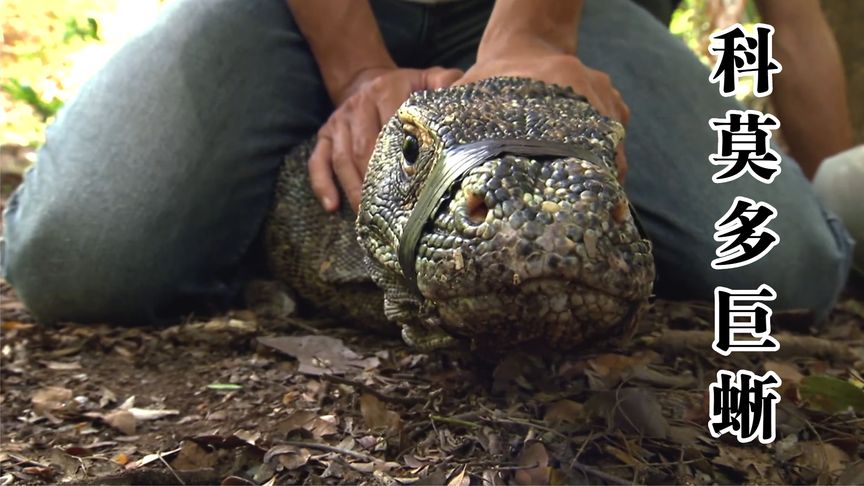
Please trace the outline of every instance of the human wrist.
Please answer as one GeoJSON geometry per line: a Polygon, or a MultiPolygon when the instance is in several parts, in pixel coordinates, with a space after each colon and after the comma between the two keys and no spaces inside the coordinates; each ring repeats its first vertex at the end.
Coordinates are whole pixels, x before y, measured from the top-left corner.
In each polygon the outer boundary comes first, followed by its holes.
{"type": "Polygon", "coordinates": [[[327,90],[333,102],[339,104],[350,95],[351,85],[365,72],[375,69],[396,68],[395,64],[387,49],[376,20],[368,1],[354,0],[349,1],[341,0],[288,0],[288,5],[299,28],[308,44],[317,64],[327,90]]]}
{"type": "Polygon", "coordinates": [[[493,36],[481,42],[477,54],[477,62],[489,61],[505,57],[509,58],[530,57],[549,54],[566,54],[575,55],[575,44],[571,47],[558,42],[552,41],[545,37],[529,33],[511,33],[493,36]]]}
{"type": "Polygon", "coordinates": [[[352,94],[357,83],[362,80],[372,79],[384,71],[388,70],[397,69],[396,64],[389,55],[362,58],[358,57],[326,59],[319,60],[319,66],[325,86],[334,104],[340,104],[352,94]]]}
{"type": "Polygon", "coordinates": [[[577,35],[581,14],[582,2],[571,0],[549,0],[539,3],[516,0],[499,0],[482,37],[478,50],[478,61],[487,60],[504,55],[511,57],[523,55],[533,55],[539,52],[575,55],[577,46],[577,35]]]}

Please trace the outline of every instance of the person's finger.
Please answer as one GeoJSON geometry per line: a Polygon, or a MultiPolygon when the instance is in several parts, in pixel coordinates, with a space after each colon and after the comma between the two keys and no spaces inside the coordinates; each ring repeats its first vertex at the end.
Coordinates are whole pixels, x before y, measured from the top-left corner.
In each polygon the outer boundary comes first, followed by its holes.
{"type": "Polygon", "coordinates": [[[332,146],[332,142],[326,131],[323,134],[320,132],[315,146],[310,156],[308,163],[308,169],[310,180],[310,184],[313,192],[325,211],[332,212],[338,208],[339,202],[339,195],[338,190],[333,180],[333,174],[331,168],[332,146]]]}
{"type": "Polygon", "coordinates": [[[391,117],[395,114],[399,107],[407,100],[411,93],[411,83],[406,83],[403,85],[395,86],[391,89],[378,91],[374,94],[374,98],[378,116],[380,127],[387,123],[391,117]]]}
{"type": "Polygon", "coordinates": [[[616,109],[619,115],[619,120],[625,127],[629,124],[631,113],[629,107],[624,100],[620,92],[616,88],[612,87],[612,96],[615,101],[616,109]]]}
{"type": "Polygon", "coordinates": [[[450,69],[439,67],[435,67],[424,70],[423,75],[423,82],[424,88],[432,90],[451,86],[456,81],[464,75],[464,72],[458,69],[450,69]]]}
{"type": "Polygon", "coordinates": [[[588,101],[597,112],[607,117],[612,118],[617,120],[617,115],[612,107],[609,103],[607,97],[601,96],[590,84],[586,84],[582,89],[581,94],[586,97],[588,101]]]}
{"type": "Polygon", "coordinates": [[[377,107],[368,97],[362,96],[351,111],[351,132],[353,139],[352,145],[353,161],[356,168],[361,177],[364,176],[377,136],[382,126],[377,107]]]}
{"type": "Polygon", "coordinates": [[[615,158],[616,164],[618,171],[618,179],[619,183],[623,184],[626,178],[628,170],[629,170],[624,147],[624,142],[622,141],[617,145],[616,149],[615,158]]]}
{"type": "Polygon", "coordinates": [[[333,135],[333,170],[348,200],[355,212],[359,206],[362,180],[353,161],[352,140],[352,132],[351,125],[344,119],[340,117],[334,120],[333,135]]]}

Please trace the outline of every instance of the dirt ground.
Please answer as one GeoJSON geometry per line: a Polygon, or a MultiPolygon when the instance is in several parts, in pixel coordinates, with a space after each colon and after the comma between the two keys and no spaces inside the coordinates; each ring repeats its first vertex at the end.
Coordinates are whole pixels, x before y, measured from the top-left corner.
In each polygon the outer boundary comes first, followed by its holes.
{"type": "Polygon", "coordinates": [[[856,279],[834,312],[829,325],[814,334],[804,313],[775,314],[773,324],[782,349],[772,354],[733,353],[729,360],[712,351],[713,315],[709,307],[696,303],[656,302],[631,340],[564,356],[516,350],[497,356],[479,356],[468,349],[423,354],[398,341],[291,315],[290,301],[278,317],[246,310],[158,329],[69,324],[47,327],[34,323],[6,283],[2,284],[2,365],[0,485],[57,483],[122,484],[467,484],[788,483],[864,484],[864,334],[864,285],[856,279]],[[708,387],[719,369],[774,370],[783,381],[777,415],[778,440],[767,446],[712,439],[707,430],[708,387]]]}

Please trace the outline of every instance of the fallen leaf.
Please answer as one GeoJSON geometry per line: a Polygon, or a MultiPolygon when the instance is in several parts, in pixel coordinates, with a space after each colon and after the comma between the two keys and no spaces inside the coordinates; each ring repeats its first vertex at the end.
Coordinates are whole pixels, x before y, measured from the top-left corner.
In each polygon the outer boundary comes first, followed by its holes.
{"type": "Polygon", "coordinates": [[[384,472],[388,472],[402,466],[398,463],[389,461],[388,462],[377,460],[373,462],[355,462],[349,464],[351,468],[359,472],[365,473],[384,472]]]}
{"type": "Polygon", "coordinates": [[[224,478],[220,484],[220,486],[254,486],[259,483],[257,483],[241,477],[239,476],[229,476],[224,478]]]}
{"type": "Polygon", "coordinates": [[[79,362],[69,362],[47,361],[40,362],[49,369],[56,371],[62,371],[79,370],[82,368],[79,362]]]}
{"type": "Polygon", "coordinates": [[[73,445],[62,449],[65,453],[71,456],[78,457],[86,457],[90,456],[94,453],[92,449],[88,447],[76,446],[73,445]]]}
{"type": "Polygon", "coordinates": [[[611,445],[606,445],[603,450],[607,453],[616,458],[622,463],[639,470],[644,468],[644,463],[630,453],[611,445]]]}
{"type": "Polygon", "coordinates": [[[180,414],[179,410],[171,409],[149,409],[133,407],[128,409],[128,410],[137,420],[142,421],[157,420],[168,416],[180,414]]]}
{"type": "Polygon", "coordinates": [[[284,437],[290,434],[294,431],[300,430],[305,432],[316,438],[320,438],[337,434],[339,422],[337,417],[333,415],[328,415],[318,416],[315,412],[302,410],[293,413],[286,419],[278,423],[275,428],[276,432],[284,437]]]}
{"type": "MultiPolygon", "coordinates": [[[[9,332],[19,330],[25,330],[34,327],[34,324],[29,324],[16,321],[2,321],[0,324],[0,328],[4,332],[9,332]]],[[[23,305],[21,305],[15,310],[23,310],[23,305]]],[[[7,309],[4,305],[4,310],[13,310],[11,309],[7,309]]]]}
{"type": "Polygon", "coordinates": [[[570,400],[564,399],[556,402],[547,408],[543,420],[554,425],[564,423],[568,423],[575,424],[584,422],[586,417],[583,404],[570,400]]]}
{"type": "Polygon", "coordinates": [[[239,390],[243,388],[243,386],[239,384],[225,383],[213,383],[206,385],[208,389],[220,391],[232,391],[239,390]]]}
{"type": "Polygon", "coordinates": [[[864,461],[860,460],[848,465],[846,469],[842,472],[839,478],[837,479],[836,484],[843,485],[864,484],[864,461]]]}
{"type": "Polygon", "coordinates": [[[595,416],[605,417],[610,430],[615,429],[636,433],[649,438],[666,438],[669,433],[669,423],[663,415],[661,406],[656,397],[650,390],[641,388],[622,388],[615,391],[598,392],[593,395],[585,405],[585,409],[595,416]]]}
{"type": "Polygon", "coordinates": [[[804,377],[804,375],[800,373],[797,364],[790,362],[784,362],[768,360],[764,364],[766,371],[774,371],[782,381],[783,385],[796,385],[800,383],[804,377]]]}
{"type": "Polygon", "coordinates": [[[299,362],[298,372],[318,376],[326,373],[337,374],[372,369],[377,367],[381,361],[376,357],[364,358],[345,346],[341,339],[325,336],[313,335],[301,336],[259,337],[258,342],[263,345],[269,347],[296,358],[299,362]]]}
{"type": "Polygon", "coordinates": [[[785,463],[798,456],[803,452],[799,442],[798,436],[795,434],[790,434],[774,442],[775,457],[779,460],[785,463]]]}
{"type": "Polygon", "coordinates": [[[166,452],[161,452],[147,455],[136,461],[126,464],[125,469],[130,470],[137,469],[161,459],[165,459],[168,460],[174,457],[182,448],[177,448],[166,452]]]}
{"type": "Polygon", "coordinates": [[[376,397],[370,394],[361,394],[360,399],[361,413],[368,426],[372,429],[383,428],[392,432],[398,431],[401,426],[401,417],[395,412],[388,410],[383,402],[376,397]]]}
{"type": "Polygon", "coordinates": [[[110,459],[113,461],[118,464],[125,466],[126,465],[130,462],[130,459],[128,455],[122,452],[120,452],[112,458],[110,459]]]}
{"type": "Polygon", "coordinates": [[[467,466],[464,464],[460,472],[454,476],[451,480],[447,482],[447,486],[469,486],[471,481],[470,480],[470,476],[466,475],[466,470],[467,466]]]}
{"type": "Polygon", "coordinates": [[[525,446],[517,459],[517,465],[524,469],[517,470],[515,476],[515,483],[521,485],[526,485],[549,484],[550,472],[549,461],[549,457],[545,447],[541,442],[535,441],[525,446]]]}
{"type": "Polygon", "coordinates": [[[73,394],[72,390],[63,387],[49,386],[36,391],[32,396],[31,401],[35,412],[40,415],[70,408],[73,404],[73,394]]]}
{"type": "Polygon", "coordinates": [[[127,410],[133,407],[135,402],[136,398],[133,394],[117,407],[118,410],[127,410]]]}
{"type": "Polygon", "coordinates": [[[104,414],[99,414],[102,420],[108,425],[126,435],[134,435],[137,427],[137,421],[134,415],[130,411],[124,410],[118,410],[104,414]]]}
{"type": "Polygon", "coordinates": [[[840,449],[832,444],[812,441],[800,442],[802,454],[793,459],[795,463],[822,474],[833,474],[838,473],[843,470],[850,460],[850,457],[840,449]]]}
{"type": "Polygon", "coordinates": [[[684,446],[689,446],[697,443],[698,441],[707,439],[704,429],[691,426],[670,426],[669,431],[669,439],[675,443],[684,446]]]}
{"type": "Polygon", "coordinates": [[[308,430],[307,425],[318,416],[316,413],[311,411],[300,410],[293,413],[287,418],[278,423],[275,428],[276,432],[281,435],[285,436],[296,430],[308,430]]]}
{"type": "Polygon", "coordinates": [[[339,424],[338,418],[334,415],[323,415],[315,418],[311,423],[310,432],[317,438],[334,435],[339,432],[338,426],[339,424]]]}
{"type": "Polygon", "coordinates": [[[771,458],[765,451],[751,447],[747,448],[743,447],[728,446],[719,442],[717,445],[719,452],[718,457],[714,458],[713,463],[725,466],[746,476],[750,481],[763,482],[758,480],[764,478],[766,470],[773,464],[771,458]]]}
{"type": "Polygon", "coordinates": [[[846,381],[828,375],[807,376],[800,382],[799,391],[801,398],[809,404],[811,408],[829,413],[836,413],[845,412],[851,409],[859,413],[864,413],[864,391],[846,381]]]}
{"type": "Polygon", "coordinates": [[[237,430],[233,435],[249,444],[254,446],[259,439],[260,439],[262,435],[260,431],[251,431],[237,430]]]}
{"type": "Polygon", "coordinates": [[[44,480],[49,482],[53,482],[58,472],[53,469],[53,468],[45,466],[31,466],[22,468],[22,472],[29,475],[38,477],[44,480]]]}
{"type": "Polygon", "coordinates": [[[181,471],[202,469],[215,467],[218,463],[219,459],[219,455],[214,453],[210,450],[206,449],[192,440],[184,440],[181,445],[180,450],[176,457],[171,462],[171,467],[181,471]]]}
{"type": "Polygon", "coordinates": [[[274,458],[284,467],[289,470],[299,469],[307,464],[311,456],[311,452],[307,449],[288,445],[276,445],[266,452],[263,459],[265,463],[271,463],[274,458]]]}

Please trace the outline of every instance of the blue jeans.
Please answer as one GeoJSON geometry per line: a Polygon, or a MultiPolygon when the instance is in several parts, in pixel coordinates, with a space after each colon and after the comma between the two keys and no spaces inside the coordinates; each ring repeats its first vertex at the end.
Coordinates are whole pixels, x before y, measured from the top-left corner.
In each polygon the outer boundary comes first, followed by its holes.
{"type": "MultiPolygon", "coordinates": [[[[265,218],[281,158],[296,144],[313,134],[332,110],[314,59],[283,0],[180,0],[169,5],[151,28],[121,49],[77,94],[49,129],[35,167],[8,203],[2,271],[37,318],[46,321],[63,320],[144,323],[172,316],[181,302],[227,298],[265,218]]],[[[697,59],[654,18],[627,0],[589,1],[583,16],[578,54],[589,65],[609,73],[633,112],[626,143],[629,162],[628,191],[655,246],[660,278],[657,295],[675,299],[711,299],[715,285],[752,289],[765,282],[779,293],[773,308],[809,308],[824,317],[842,287],[849,268],[850,244],[842,226],[824,212],[794,161],[785,155],[782,174],[769,186],[747,176],[720,186],[710,182],[716,168],[707,161],[717,142],[707,120],[739,105],[721,97],[697,59]],[[780,213],[770,226],[782,240],[765,258],[744,268],[716,272],[708,266],[718,245],[713,239],[713,223],[728,210],[736,194],[771,203],[780,213]]],[[[428,6],[395,0],[377,0],[372,3],[386,43],[398,64],[409,68],[436,65],[469,68],[491,9],[489,1],[465,1],[428,6]]]]}

